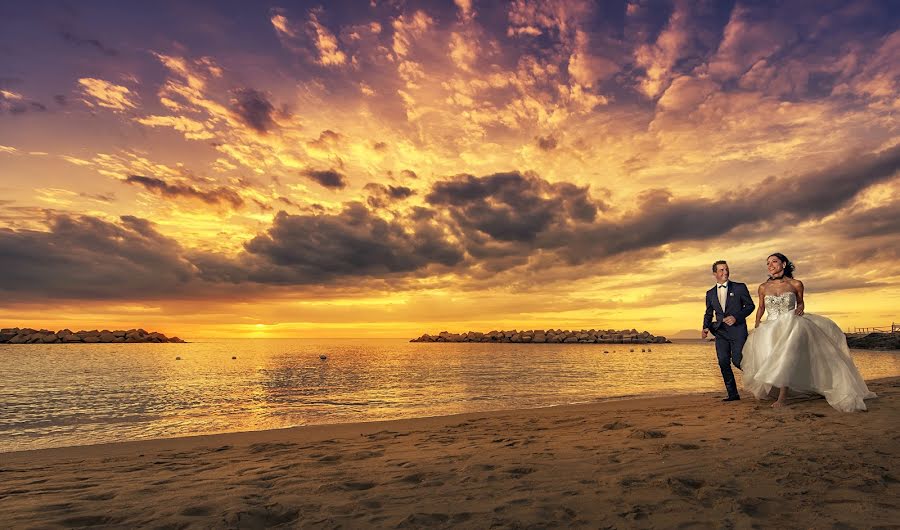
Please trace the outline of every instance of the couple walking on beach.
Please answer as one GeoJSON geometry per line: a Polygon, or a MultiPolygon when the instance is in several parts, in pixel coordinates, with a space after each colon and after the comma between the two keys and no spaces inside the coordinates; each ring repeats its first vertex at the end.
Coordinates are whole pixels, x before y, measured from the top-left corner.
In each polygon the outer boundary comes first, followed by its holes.
{"type": "Polygon", "coordinates": [[[867,387],[850,356],[845,335],[834,322],[822,316],[805,313],[803,283],[793,277],[794,265],[780,252],[767,257],[768,279],[759,286],[754,330],[749,332],[745,321],[756,309],[746,284],[731,281],[728,264],[724,260],[716,261],[711,267],[717,283],[707,293],[702,335],[704,339],[713,333],[718,361],[728,395],[723,402],[740,400],[731,364],[743,371],[743,387],[758,399],[774,398],[773,407],[784,407],[788,393],[821,394],[833,408],[846,412],[867,410],[864,400],[876,397],[867,387]],[[760,321],[765,312],[766,320],[760,321]]]}

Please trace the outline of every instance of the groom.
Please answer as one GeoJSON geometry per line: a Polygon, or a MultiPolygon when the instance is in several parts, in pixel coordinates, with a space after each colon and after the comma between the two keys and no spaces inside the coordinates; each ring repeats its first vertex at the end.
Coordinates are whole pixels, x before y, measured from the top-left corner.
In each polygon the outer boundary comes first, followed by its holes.
{"type": "Polygon", "coordinates": [[[711,267],[717,283],[706,294],[706,307],[703,323],[702,339],[706,339],[711,331],[715,337],[715,343],[718,361],[728,395],[723,401],[735,401],[740,399],[731,367],[731,362],[740,370],[742,358],[742,349],[748,337],[746,318],[754,311],[755,306],[745,284],[729,281],[729,268],[725,260],[718,260],[711,267]]]}

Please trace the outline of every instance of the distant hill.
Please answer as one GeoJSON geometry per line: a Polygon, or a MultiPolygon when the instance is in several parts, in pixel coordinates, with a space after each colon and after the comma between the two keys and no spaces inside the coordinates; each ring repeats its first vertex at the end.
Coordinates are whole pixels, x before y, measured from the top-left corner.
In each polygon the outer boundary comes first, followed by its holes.
{"type": "Polygon", "coordinates": [[[667,338],[672,339],[701,339],[701,330],[695,329],[685,329],[671,335],[666,335],[667,338]]]}

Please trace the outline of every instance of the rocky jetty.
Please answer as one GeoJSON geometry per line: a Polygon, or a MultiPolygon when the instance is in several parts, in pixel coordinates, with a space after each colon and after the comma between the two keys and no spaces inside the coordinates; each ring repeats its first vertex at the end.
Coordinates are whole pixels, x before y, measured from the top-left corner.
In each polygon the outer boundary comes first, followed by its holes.
{"type": "Polygon", "coordinates": [[[64,343],[181,343],[186,342],[177,337],[168,337],[162,333],[154,332],[148,332],[143,329],[118,330],[114,331],[104,330],[79,331],[73,332],[67,328],[56,332],[44,329],[38,330],[30,328],[2,328],[0,332],[0,343],[15,344],[26,344],[41,343],[45,344],[64,343]]]}
{"type": "Polygon", "coordinates": [[[411,339],[410,342],[481,342],[504,343],[587,343],[610,344],[645,344],[666,343],[671,342],[662,336],[655,336],[646,331],[640,332],[634,329],[628,330],[583,330],[577,331],[550,329],[551,330],[503,331],[491,331],[487,333],[471,331],[459,334],[443,331],[436,335],[424,334],[420,338],[411,339]]]}
{"type": "Polygon", "coordinates": [[[846,334],[848,347],[858,349],[883,350],[900,350],[900,333],[873,332],[866,334],[862,333],[850,334],[846,334]]]}

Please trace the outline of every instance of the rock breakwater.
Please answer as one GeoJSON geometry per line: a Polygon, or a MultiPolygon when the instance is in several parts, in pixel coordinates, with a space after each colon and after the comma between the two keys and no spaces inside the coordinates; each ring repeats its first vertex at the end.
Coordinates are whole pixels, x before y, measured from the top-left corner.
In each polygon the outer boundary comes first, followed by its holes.
{"type": "Polygon", "coordinates": [[[464,333],[452,333],[443,331],[435,335],[425,334],[417,338],[411,339],[410,342],[482,342],[505,343],[587,343],[610,344],[643,344],[666,343],[670,342],[663,336],[655,336],[646,331],[640,332],[634,329],[628,330],[583,330],[575,331],[569,330],[552,329],[548,330],[535,330],[519,331],[515,330],[482,332],[469,331],[464,333]]]}
{"type": "Polygon", "coordinates": [[[882,350],[900,350],[900,333],[875,332],[866,334],[861,333],[851,334],[846,334],[848,345],[851,348],[859,349],[882,350]]]}
{"type": "Polygon", "coordinates": [[[30,328],[2,328],[0,332],[0,343],[17,344],[28,344],[41,343],[45,344],[64,343],[181,343],[186,342],[177,337],[170,337],[158,332],[148,332],[143,329],[117,330],[113,331],[105,330],[100,331],[96,330],[71,332],[68,328],[54,332],[46,329],[37,330],[30,328]]]}

